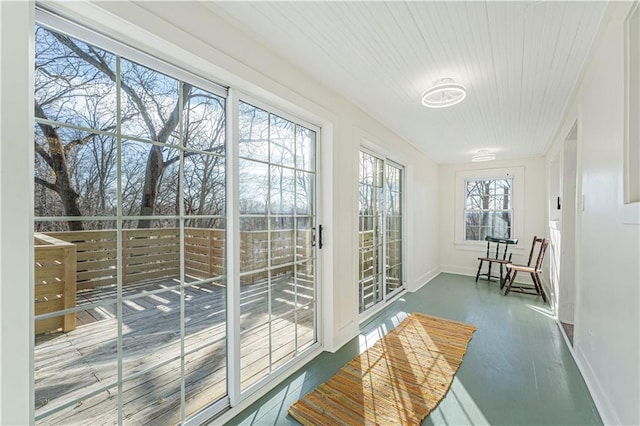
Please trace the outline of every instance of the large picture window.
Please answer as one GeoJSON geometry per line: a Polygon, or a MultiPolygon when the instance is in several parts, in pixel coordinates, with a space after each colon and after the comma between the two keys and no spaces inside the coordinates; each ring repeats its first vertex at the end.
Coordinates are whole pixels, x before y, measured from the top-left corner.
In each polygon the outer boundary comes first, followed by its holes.
{"type": "Polygon", "coordinates": [[[465,240],[484,240],[487,235],[501,238],[511,238],[512,232],[512,219],[513,215],[512,202],[512,179],[465,179],[465,201],[464,218],[465,240]]]}

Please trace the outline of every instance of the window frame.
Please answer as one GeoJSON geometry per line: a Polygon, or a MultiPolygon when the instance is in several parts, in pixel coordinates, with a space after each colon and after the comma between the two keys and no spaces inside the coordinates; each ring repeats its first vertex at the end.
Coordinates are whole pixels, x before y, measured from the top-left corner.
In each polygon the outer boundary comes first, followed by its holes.
{"type": "MultiPolygon", "coordinates": [[[[477,180],[488,180],[511,179],[512,183],[511,208],[512,213],[511,234],[511,238],[518,239],[522,239],[524,232],[524,225],[526,212],[524,207],[525,191],[525,187],[524,176],[525,170],[524,166],[517,166],[513,167],[508,167],[488,169],[462,170],[457,171],[455,175],[455,207],[454,232],[455,234],[454,245],[456,249],[476,251],[483,251],[486,247],[486,242],[483,240],[465,240],[466,189],[466,182],[477,180]]],[[[523,251],[522,247],[514,247],[514,251],[523,251]]]]}

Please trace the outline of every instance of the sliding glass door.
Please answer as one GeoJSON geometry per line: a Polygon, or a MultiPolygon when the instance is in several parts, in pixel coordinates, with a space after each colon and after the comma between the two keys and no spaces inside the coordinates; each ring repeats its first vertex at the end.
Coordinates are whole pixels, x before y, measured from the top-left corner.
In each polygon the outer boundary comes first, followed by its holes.
{"type": "Polygon", "coordinates": [[[403,170],[401,166],[365,151],[360,151],[359,172],[359,310],[362,314],[404,287],[403,258],[403,170]]]}
{"type": "Polygon", "coordinates": [[[292,361],[317,345],[316,155],[318,128],[263,104],[240,101],[225,88],[47,14],[38,13],[49,25],[36,26],[35,43],[34,216],[34,408],[36,424],[177,424],[205,409],[208,417],[244,398],[292,361]],[[117,54],[98,46],[114,46],[117,54]]]}

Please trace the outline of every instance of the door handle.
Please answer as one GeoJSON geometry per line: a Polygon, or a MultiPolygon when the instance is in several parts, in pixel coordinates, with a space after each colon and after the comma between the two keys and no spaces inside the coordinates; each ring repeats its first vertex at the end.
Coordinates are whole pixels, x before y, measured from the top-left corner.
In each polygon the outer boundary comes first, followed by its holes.
{"type": "Polygon", "coordinates": [[[319,225],[318,227],[319,231],[318,240],[318,248],[321,249],[323,248],[323,225],[319,225]]]}

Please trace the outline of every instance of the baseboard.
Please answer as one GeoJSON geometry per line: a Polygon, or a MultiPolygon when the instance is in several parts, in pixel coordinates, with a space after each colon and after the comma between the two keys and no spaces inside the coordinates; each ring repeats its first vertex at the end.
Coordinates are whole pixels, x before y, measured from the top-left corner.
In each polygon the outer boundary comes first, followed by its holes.
{"type": "Polygon", "coordinates": [[[585,382],[604,425],[619,425],[623,424],[616,414],[611,403],[602,387],[587,358],[581,348],[577,349],[577,354],[570,346],[570,350],[581,374],[585,382]]]}
{"type": "MultiPolygon", "coordinates": [[[[475,277],[477,273],[477,267],[473,268],[454,265],[441,265],[440,270],[441,273],[448,273],[466,276],[470,276],[475,277]]],[[[517,275],[515,283],[527,285],[531,285],[533,289],[533,283],[530,279],[526,280],[519,280],[520,275],[517,275]]],[[[544,286],[545,295],[549,295],[548,288],[548,284],[544,286]]],[[[486,283],[486,277],[482,278],[486,283]]],[[[543,281],[543,286],[545,283],[543,281]]]]}
{"type": "Polygon", "coordinates": [[[443,273],[448,273],[467,276],[471,276],[475,277],[477,271],[477,267],[473,268],[469,267],[465,267],[454,265],[441,265],[439,270],[443,273]]]}
{"type": "Polygon", "coordinates": [[[334,353],[351,340],[355,337],[359,335],[359,321],[352,321],[338,330],[334,335],[332,345],[324,344],[324,350],[329,352],[334,353]]]}
{"type": "Polygon", "coordinates": [[[414,281],[414,286],[408,291],[415,292],[422,288],[425,285],[436,277],[441,273],[441,267],[435,267],[429,271],[419,277],[414,281]]]}
{"type": "Polygon", "coordinates": [[[602,420],[604,425],[617,425],[622,424],[615,413],[610,402],[602,388],[589,363],[583,351],[579,348],[580,356],[576,353],[573,345],[572,345],[560,320],[556,316],[555,321],[574,360],[592,398],[599,414],[602,420]]]}

